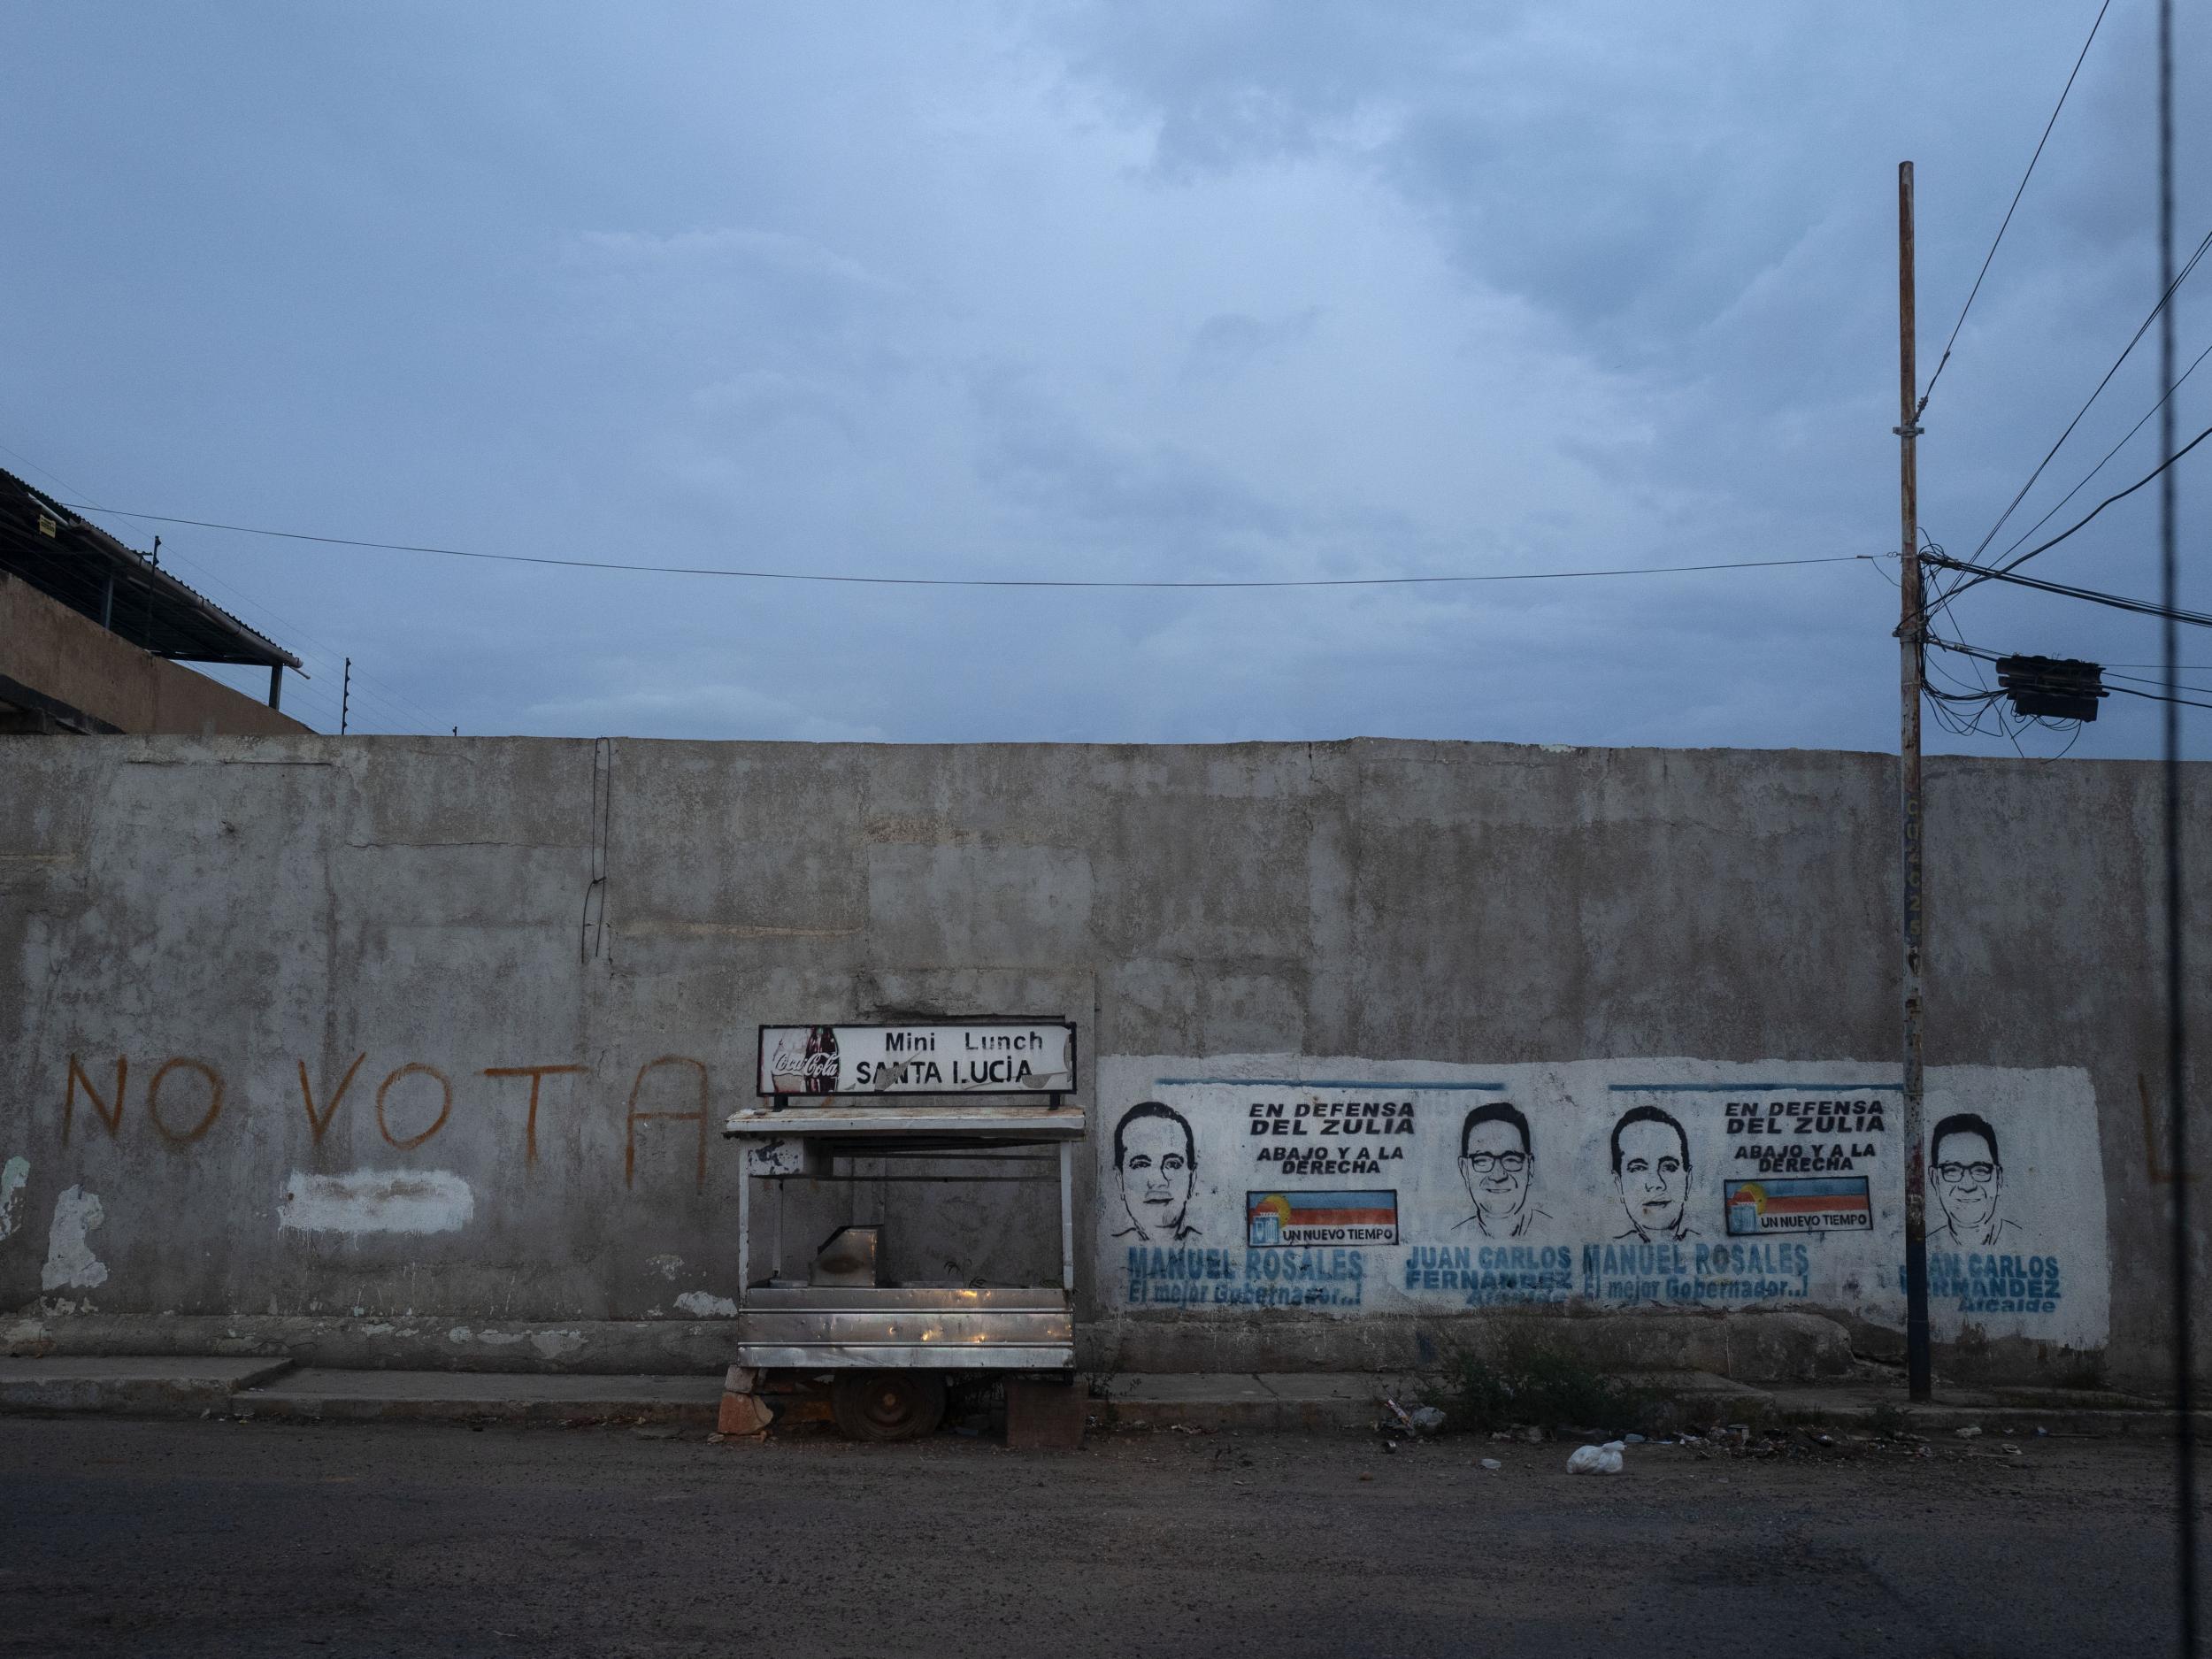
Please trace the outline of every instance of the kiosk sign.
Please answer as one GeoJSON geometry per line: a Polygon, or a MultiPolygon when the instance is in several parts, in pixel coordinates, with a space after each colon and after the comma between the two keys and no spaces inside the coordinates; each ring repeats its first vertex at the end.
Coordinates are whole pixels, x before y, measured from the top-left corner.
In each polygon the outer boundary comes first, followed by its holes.
{"type": "Polygon", "coordinates": [[[1075,1087],[1075,1027],[1071,1022],[1000,1020],[927,1025],[764,1025],[760,1028],[757,1087],[762,1096],[788,1097],[902,1094],[1056,1094],[1072,1092],[1075,1087]]]}

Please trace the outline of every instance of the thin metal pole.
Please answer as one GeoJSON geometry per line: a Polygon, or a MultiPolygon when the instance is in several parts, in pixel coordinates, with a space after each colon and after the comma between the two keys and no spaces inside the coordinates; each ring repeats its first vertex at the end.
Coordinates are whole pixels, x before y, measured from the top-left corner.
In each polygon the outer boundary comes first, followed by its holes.
{"type": "Polygon", "coordinates": [[[1895,430],[1901,440],[1901,747],[1900,788],[1902,869],[1902,1134],[1904,1148],[1908,1381],[1910,1400],[1924,1402],[1932,1397],[1932,1363],[1926,1249],[1924,1152],[1923,1144],[1924,944],[1921,713],[1924,626],[1916,500],[1917,388],[1916,383],[1913,164],[1908,159],[1898,166],[1901,422],[1895,430]]]}
{"type": "Polygon", "coordinates": [[[1063,1289],[1071,1296],[1075,1288],[1072,1193],[1073,1142],[1063,1141],[1059,1148],[1059,1203],[1061,1229],[1063,1289]]]}
{"type": "MultiPolygon", "coordinates": [[[[2192,1317],[2184,956],[2184,909],[2177,622],[2177,487],[2175,457],[2175,304],[2170,299],[2161,311],[2161,474],[2160,518],[2164,688],[2163,727],[2165,939],[2165,993],[2167,1020],[2171,1306],[2174,1386],[2177,1409],[2178,1650],[2185,1659],[2193,1659],[2199,1649],[2192,1317]]],[[[2161,293],[2170,296],[2174,280],[2173,21],[2171,0],[2162,0],[2159,8],[2159,235],[2161,293]]]]}
{"type": "Polygon", "coordinates": [[[749,1266],[751,1189],[753,1179],[750,1166],[751,1141],[739,1141],[740,1155],[738,1160],[737,1257],[738,1301],[742,1307],[750,1284],[749,1266]]]}
{"type": "Polygon", "coordinates": [[[344,658],[344,674],[342,687],[341,736],[347,733],[349,705],[350,657],[344,658]]]}

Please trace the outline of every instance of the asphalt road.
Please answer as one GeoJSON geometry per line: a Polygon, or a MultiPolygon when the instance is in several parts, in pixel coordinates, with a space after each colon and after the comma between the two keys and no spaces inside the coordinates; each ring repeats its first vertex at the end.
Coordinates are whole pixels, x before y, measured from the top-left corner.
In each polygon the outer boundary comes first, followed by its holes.
{"type": "Polygon", "coordinates": [[[825,1438],[761,1448],[642,1438],[634,1431],[13,1419],[0,1420],[0,1654],[406,1655],[2134,1655],[2170,1652],[2170,1450],[2162,1443],[2030,1441],[2016,1457],[1981,1442],[1926,1460],[1860,1447],[1828,1461],[1757,1461],[1638,1446],[1620,1479],[1568,1478],[1564,1448],[1454,1440],[1387,1455],[1363,1437],[1118,1435],[1072,1455],[1020,1455],[949,1434],[918,1446],[866,1449],[825,1438]]]}

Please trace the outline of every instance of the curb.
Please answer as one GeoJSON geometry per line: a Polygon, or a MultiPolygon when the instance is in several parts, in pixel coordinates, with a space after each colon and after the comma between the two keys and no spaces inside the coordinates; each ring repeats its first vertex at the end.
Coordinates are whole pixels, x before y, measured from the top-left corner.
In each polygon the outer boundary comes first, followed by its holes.
{"type": "Polygon", "coordinates": [[[1116,1401],[1093,1400],[1091,1413],[1102,1428],[1115,1432],[1158,1431],[1179,1428],[1205,1432],[1258,1432],[1372,1429],[1381,1407],[1377,1402],[1351,1400],[1323,1401],[1267,1400],[1174,1402],[1164,1400],[1116,1401]]]}
{"type": "MultiPolygon", "coordinates": [[[[1810,1409],[1784,1404],[1771,1411],[1773,1420],[1794,1427],[1822,1427],[1864,1430],[1894,1426],[1923,1435],[1950,1434],[1962,1428],[1976,1427],[1993,1435],[2010,1428],[2017,1438],[2033,1438],[2039,1430],[2054,1436],[2170,1440],[2177,1436],[2178,1414],[2171,1409],[1985,1408],[1938,1403],[1916,1406],[1841,1405],[1810,1409]]],[[[2198,1435],[2212,1432],[2212,1410],[2191,1413],[2198,1435]]]]}
{"type": "Polygon", "coordinates": [[[246,1391],[231,1397],[221,1409],[241,1422],[343,1423],[424,1422],[509,1425],[528,1426],[593,1426],[605,1424],[670,1425],[714,1430],[719,1398],[718,1387],[714,1401],[705,1403],[643,1401],[617,1397],[550,1401],[536,1399],[403,1401],[288,1394],[281,1390],[246,1391]]]}
{"type": "MultiPolygon", "coordinates": [[[[142,1356],[0,1359],[0,1413],[180,1417],[210,1415],[248,1420],[345,1423],[429,1422],[555,1426],[616,1424],[715,1430],[726,1386],[725,1376],[298,1370],[287,1358],[142,1356]]],[[[1698,1421],[1879,1432],[1895,1431],[1933,1438],[1975,1427],[1993,1436],[2170,1440],[2177,1432],[2177,1414],[2154,1405],[1937,1402],[1916,1406],[1874,1390],[1825,1398],[1818,1388],[1763,1390],[1714,1380],[1717,1387],[1675,1386],[1678,1396],[1698,1421]]],[[[1381,1399],[1409,1379],[1338,1374],[1286,1373],[1128,1377],[1117,1379],[1112,1394],[1086,1402],[1091,1423],[1105,1431],[1264,1433],[1373,1431],[1384,1412],[1381,1399]]],[[[2212,1439],[2212,1409],[2192,1414],[2198,1431],[2212,1439]]]]}
{"type": "Polygon", "coordinates": [[[285,1377],[273,1386],[239,1391],[228,1402],[229,1414],[242,1420],[368,1423],[394,1422],[496,1423],[524,1425],[576,1425],[612,1422],[713,1428],[722,1394],[721,1376],[620,1376],[351,1371],[311,1369],[285,1377]]]}
{"type": "Polygon", "coordinates": [[[294,1369],[289,1359],[244,1360],[205,1358],[130,1361],[12,1360],[0,1366],[0,1412],[30,1414],[107,1414],[152,1417],[195,1417],[211,1410],[227,1412],[237,1393],[279,1379],[294,1369]]]}

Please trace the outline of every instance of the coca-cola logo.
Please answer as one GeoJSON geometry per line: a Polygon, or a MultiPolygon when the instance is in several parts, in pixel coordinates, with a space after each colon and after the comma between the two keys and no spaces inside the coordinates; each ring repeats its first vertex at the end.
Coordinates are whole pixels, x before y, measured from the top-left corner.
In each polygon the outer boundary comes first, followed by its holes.
{"type": "Polygon", "coordinates": [[[781,1041],[771,1055],[769,1069],[773,1079],[796,1078],[808,1082],[836,1082],[840,1071],[840,1057],[836,1052],[809,1051],[804,1045],[795,1045],[787,1038],[781,1041]]]}

